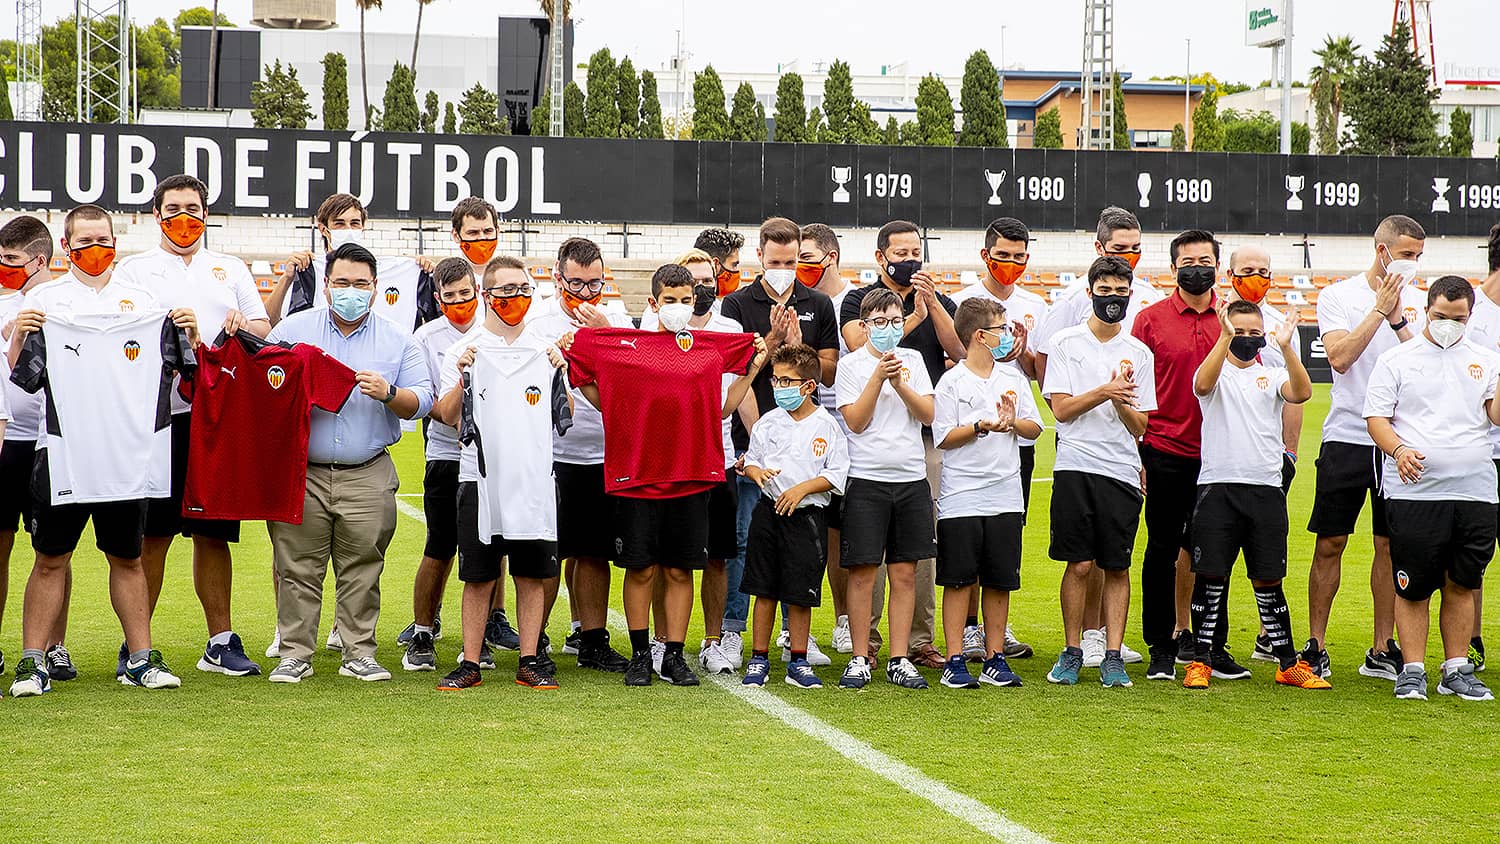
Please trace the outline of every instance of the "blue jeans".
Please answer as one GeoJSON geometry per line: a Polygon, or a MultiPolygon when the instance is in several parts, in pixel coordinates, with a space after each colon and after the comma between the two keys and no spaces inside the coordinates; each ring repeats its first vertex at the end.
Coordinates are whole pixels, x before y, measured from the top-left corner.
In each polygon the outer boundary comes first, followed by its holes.
{"type": "Polygon", "coordinates": [[[738,486],[738,507],[736,529],[738,556],[725,561],[727,589],[723,627],[724,632],[746,632],[750,603],[749,597],[740,591],[744,571],[745,555],[749,524],[756,504],[762,492],[756,484],[743,476],[738,476],[736,482],[738,486]]]}

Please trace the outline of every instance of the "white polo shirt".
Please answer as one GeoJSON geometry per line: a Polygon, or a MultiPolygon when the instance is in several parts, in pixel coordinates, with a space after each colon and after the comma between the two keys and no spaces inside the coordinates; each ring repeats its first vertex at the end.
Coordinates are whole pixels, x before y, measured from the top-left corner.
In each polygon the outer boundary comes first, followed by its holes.
{"type": "MultiPolygon", "coordinates": [[[[941,467],[937,513],[938,519],[1018,513],[1024,510],[1020,476],[1020,444],[1025,441],[1014,433],[993,432],[955,449],[940,449],[941,467]]],[[[940,443],[955,429],[970,428],[977,421],[994,421],[998,414],[997,405],[1008,392],[1015,402],[1017,420],[1026,419],[1041,423],[1028,378],[1010,366],[995,365],[989,377],[981,377],[963,361],[945,373],[936,387],[933,432],[934,443],[940,443]]]]}
{"type": "Polygon", "coordinates": [[[1444,350],[1421,334],[1380,355],[1369,374],[1363,417],[1387,417],[1402,442],[1422,453],[1423,475],[1414,483],[1402,482],[1393,459],[1385,455],[1381,490],[1388,499],[1497,502],[1496,472],[1491,458],[1490,423],[1483,404],[1495,395],[1500,368],[1500,353],[1466,339],[1444,350]]]}
{"type": "MultiPolygon", "coordinates": [[[[428,368],[432,384],[436,386],[443,383],[443,358],[448,349],[455,345],[466,334],[451,323],[446,317],[439,317],[421,326],[414,334],[414,338],[422,349],[428,368]]],[[[460,450],[457,429],[431,418],[427,426],[424,456],[427,461],[458,461],[460,450]]],[[[482,326],[484,315],[482,311],[478,311],[470,326],[471,330],[482,326]]],[[[436,398],[441,398],[443,393],[439,392],[436,398]]]]}
{"type": "MultiPolygon", "coordinates": [[[[1483,348],[1491,350],[1500,350],[1500,307],[1481,290],[1475,289],[1475,301],[1466,330],[1466,338],[1483,348]]],[[[1491,427],[1490,438],[1494,459],[1500,459],[1500,427],[1491,427]]],[[[11,408],[15,412],[14,400],[11,408]]]]}
{"type": "Polygon", "coordinates": [[[1285,366],[1275,367],[1258,362],[1242,369],[1227,360],[1221,370],[1219,380],[1208,395],[1198,397],[1203,416],[1202,431],[1202,463],[1197,484],[1232,483],[1280,487],[1283,451],[1281,412],[1285,402],[1280,389],[1290,380],[1285,366]]]}
{"type": "MultiPolygon", "coordinates": [[[[760,418],[751,431],[746,457],[746,466],[780,470],[778,474],[767,481],[761,492],[773,501],[791,487],[818,477],[826,478],[837,494],[844,491],[849,470],[849,456],[845,435],[832,415],[820,406],[800,422],[778,406],[760,418]]],[[[798,507],[827,506],[831,500],[831,492],[804,496],[798,507]]]]}
{"type": "MultiPolygon", "coordinates": [[[[1124,330],[1101,344],[1085,322],[1060,331],[1053,339],[1054,354],[1049,357],[1043,394],[1049,396],[1060,394],[1076,396],[1107,383],[1115,372],[1128,372],[1136,381],[1137,410],[1147,413],[1157,410],[1154,357],[1146,346],[1124,330]]],[[[1141,464],[1137,442],[1127,429],[1110,401],[1106,400],[1087,412],[1057,426],[1058,443],[1054,469],[1086,472],[1110,477],[1134,488],[1139,487],[1141,464]]]]}
{"type": "MultiPolygon", "coordinates": [[[[890,381],[881,384],[872,419],[862,433],[849,433],[850,477],[890,483],[921,481],[926,479],[925,448],[921,434],[922,425],[910,412],[890,381]]],[[[836,399],[841,411],[856,401],[864,390],[880,360],[866,347],[851,353],[840,361],[835,382],[836,399]]],[[[921,354],[917,350],[899,347],[894,351],[902,363],[902,377],[918,395],[932,395],[934,391],[921,354]]]]}
{"type": "MultiPolygon", "coordinates": [[[[573,387],[574,407],[573,424],[565,436],[554,436],[553,454],[555,461],[577,465],[596,465],[604,462],[604,438],[602,414],[583,395],[580,389],[573,387]]],[[[545,300],[534,300],[526,319],[527,330],[548,343],[554,343],[564,335],[581,327],[563,309],[560,296],[545,300]]],[[[612,327],[635,327],[628,315],[605,311],[612,327]]]]}
{"type": "MultiPolygon", "coordinates": [[[[1401,344],[1397,334],[1386,325],[1381,325],[1363,352],[1343,374],[1333,370],[1330,408],[1322,429],[1322,440],[1369,446],[1373,444],[1364,420],[1365,401],[1368,382],[1379,356],[1401,344]]],[[[1331,331],[1352,331],[1375,307],[1376,296],[1365,273],[1335,283],[1320,290],[1317,306],[1317,316],[1320,334],[1325,338],[1331,331]]],[[[1421,335],[1425,321],[1425,293],[1414,286],[1408,285],[1400,293],[1401,308],[1413,335],[1421,335]]]]}

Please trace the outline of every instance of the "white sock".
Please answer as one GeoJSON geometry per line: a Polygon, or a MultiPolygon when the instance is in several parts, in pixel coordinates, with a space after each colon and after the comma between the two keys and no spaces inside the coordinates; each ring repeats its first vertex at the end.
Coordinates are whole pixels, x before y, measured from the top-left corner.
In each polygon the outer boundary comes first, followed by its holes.
{"type": "Polygon", "coordinates": [[[414,635],[418,633],[423,633],[432,634],[432,627],[416,624],[414,624],[414,635]]]}
{"type": "Polygon", "coordinates": [[[224,646],[228,644],[233,633],[227,630],[210,636],[209,645],[217,645],[224,646]]]}
{"type": "Polygon", "coordinates": [[[1458,671],[1459,668],[1469,663],[1467,657],[1458,657],[1446,660],[1442,664],[1442,675],[1446,677],[1458,671]]]}
{"type": "Polygon", "coordinates": [[[1409,662],[1404,664],[1402,671],[1412,670],[1425,672],[1425,665],[1421,662],[1409,662]]]}

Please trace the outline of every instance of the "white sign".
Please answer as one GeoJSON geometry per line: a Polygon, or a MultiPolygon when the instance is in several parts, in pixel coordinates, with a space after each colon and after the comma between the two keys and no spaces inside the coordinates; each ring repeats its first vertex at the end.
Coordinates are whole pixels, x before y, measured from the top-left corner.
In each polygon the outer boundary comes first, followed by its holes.
{"type": "Polygon", "coordinates": [[[1285,0],[1246,0],[1245,13],[1242,19],[1245,35],[1245,45],[1253,47],[1267,47],[1282,43],[1286,40],[1285,9],[1285,0]]]}
{"type": "Polygon", "coordinates": [[[1472,65],[1449,61],[1442,64],[1442,77],[1445,84],[1460,84],[1491,85],[1500,84],[1500,66],[1492,65],[1472,65]]]}

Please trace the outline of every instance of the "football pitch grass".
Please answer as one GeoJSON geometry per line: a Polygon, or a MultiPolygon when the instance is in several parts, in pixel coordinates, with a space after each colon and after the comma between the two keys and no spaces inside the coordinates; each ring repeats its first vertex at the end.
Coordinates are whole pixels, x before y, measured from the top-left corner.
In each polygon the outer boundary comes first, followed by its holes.
{"type": "MultiPolygon", "coordinates": [[[[120,630],[107,602],[105,567],[89,536],[77,553],[69,644],[81,676],[38,699],[0,701],[0,724],[11,748],[0,777],[0,799],[15,813],[0,840],[404,841],[553,839],[599,841],[907,840],[1212,841],[1485,838],[1500,825],[1500,707],[1436,695],[1427,703],[1394,700],[1390,683],[1356,674],[1370,636],[1368,518],[1350,545],[1329,638],[1334,690],[1311,692],[1274,686],[1274,665],[1248,660],[1257,624],[1249,585],[1237,566],[1231,601],[1231,648],[1255,676],[1195,693],[1172,683],[1144,681],[1144,665],[1129,666],[1135,688],[1102,690],[1092,669],[1072,688],[1049,685],[1044,676],[1062,643],[1057,590],[1062,567],[1046,558],[1048,484],[1041,482],[1026,537],[1022,590],[1012,598],[1011,623],[1037,656],[1013,662],[1026,687],[955,692],[937,685],[924,693],[896,689],[878,676],[862,694],[833,689],[845,658],[820,672],[826,688],[807,692],[782,685],[778,658],[766,690],[746,698],[719,687],[626,689],[619,676],[583,671],[558,652],[560,692],[538,692],[512,684],[517,655],[501,652],[483,687],[452,695],[433,689],[440,674],[403,672],[394,638],[410,618],[411,577],[423,547],[423,526],[404,507],[384,575],[379,658],[395,675],[391,682],[367,684],[337,676],[337,656],[319,649],[313,677],[294,687],[196,672],[206,633],[191,581],[189,543],[174,543],[154,636],[183,688],[159,692],[121,687],[112,674],[120,630]]],[[[247,524],[236,550],[235,621],[252,657],[260,658],[274,627],[268,539],[260,524],[247,524]]],[[[1319,385],[1304,427],[1301,471],[1292,489],[1289,594],[1298,642],[1306,635],[1306,578],[1313,538],[1304,531],[1327,387],[1319,385]]],[[[14,559],[2,646],[10,666],[18,659],[21,598],[31,555],[23,539],[14,559]]],[[[421,435],[411,434],[395,450],[405,502],[420,511],[421,435]]],[[[458,584],[449,582],[438,665],[446,672],[458,653],[458,584]]],[[[1037,478],[1051,476],[1051,431],[1038,443],[1037,478]]],[[[826,597],[813,626],[826,650],[833,614],[826,597]]],[[[559,646],[567,630],[567,607],[560,601],[548,631],[559,646]]],[[[1125,638],[1142,651],[1136,599],[1125,638]]],[[[1435,618],[1428,667],[1435,686],[1439,656],[1435,618]]],[[[330,577],[321,634],[333,620],[330,577]]],[[[695,614],[688,651],[695,651],[702,624],[695,614]]]]}

